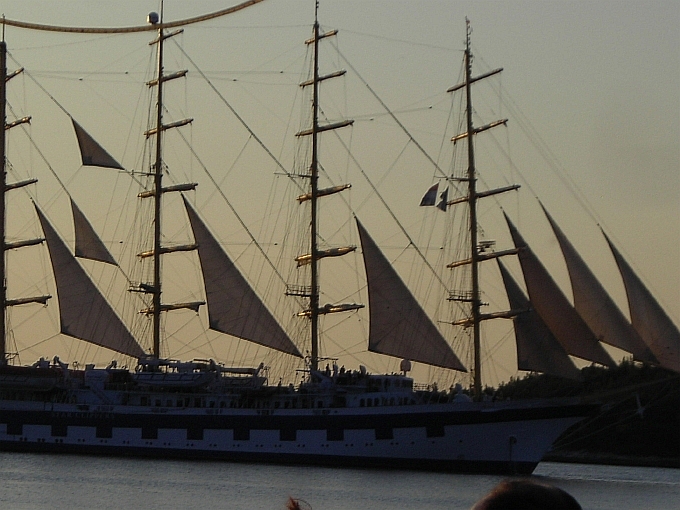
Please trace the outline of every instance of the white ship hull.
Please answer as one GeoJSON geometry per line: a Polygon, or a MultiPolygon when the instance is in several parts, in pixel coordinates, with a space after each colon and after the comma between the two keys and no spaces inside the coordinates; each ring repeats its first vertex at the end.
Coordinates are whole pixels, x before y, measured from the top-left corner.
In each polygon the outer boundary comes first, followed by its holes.
{"type": "Polygon", "coordinates": [[[234,409],[65,404],[5,400],[0,405],[0,450],[210,459],[234,461],[416,469],[457,472],[512,473],[531,473],[560,434],[593,410],[573,402],[453,403],[370,408],[272,409],[234,409]]]}

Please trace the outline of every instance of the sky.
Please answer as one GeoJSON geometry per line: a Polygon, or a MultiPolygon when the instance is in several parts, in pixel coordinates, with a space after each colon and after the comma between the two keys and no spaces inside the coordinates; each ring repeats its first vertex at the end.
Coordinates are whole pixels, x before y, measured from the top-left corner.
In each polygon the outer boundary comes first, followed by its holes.
{"type": "MultiPolygon", "coordinates": [[[[453,102],[445,90],[459,82],[467,16],[471,23],[475,73],[503,66],[502,74],[476,86],[473,94],[477,125],[508,117],[508,127],[478,136],[480,183],[489,188],[519,181],[523,190],[482,208],[479,222],[501,250],[511,242],[500,221],[499,206],[508,211],[568,296],[569,280],[556,243],[534,197],[541,200],[623,310],[626,306],[622,285],[597,225],[604,229],[677,325],[680,321],[680,157],[680,4],[672,1],[585,1],[321,0],[318,16],[323,30],[338,29],[337,52],[322,63],[322,72],[348,68],[348,78],[328,86],[325,114],[333,121],[348,115],[356,120],[350,135],[342,135],[358,152],[368,174],[413,239],[422,240],[428,235],[417,224],[442,224],[435,211],[416,208],[421,195],[437,179],[434,167],[403,134],[368,91],[367,83],[431,157],[445,169],[455,126],[446,123],[453,102]]],[[[98,229],[106,230],[110,244],[121,235],[109,212],[118,207],[106,192],[94,192],[96,184],[125,189],[124,178],[100,171],[84,172],[78,163],[61,107],[67,111],[128,168],[142,169],[142,138],[129,127],[146,119],[144,86],[153,56],[148,44],[154,32],[122,35],[63,34],[6,27],[5,36],[11,56],[62,105],[43,98],[39,109],[27,99],[36,84],[26,76],[12,83],[9,99],[13,107],[33,116],[31,135],[46,140],[41,149],[98,229]]],[[[314,0],[266,0],[237,13],[186,28],[176,41],[287,169],[303,159],[295,151],[295,133],[304,122],[297,118],[307,110],[298,87],[314,16],[314,0]]],[[[197,118],[187,133],[254,235],[275,243],[276,238],[262,218],[277,216],[269,183],[281,173],[193,70],[189,78],[173,88],[168,97],[179,105],[175,114],[197,118]]],[[[158,1],[0,0],[0,8],[7,19],[62,26],[126,27],[144,25],[147,13],[160,10],[158,1]]],[[[408,243],[383,210],[366,205],[372,193],[366,182],[353,181],[351,206],[392,260],[406,260],[399,254],[408,243]]],[[[250,263],[249,242],[232,216],[217,212],[220,194],[205,188],[195,195],[213,231],[232,242],[243,266],[250,263]]],[[[225,8],[238,2],[165,0],[165,21],[183,19],[225,8]]],[[[340,348],[335,333],[344,322],[332,323],[324,348],[348,365],[363,361],[375,370],[395,369],[375,356],[365,362],[354,345],[340,348]]],[[[490,343],[486,351],[502,351],[502,359],[486,377],[491,384],[513,376],[511,347],[490,343]]],[[[26,158],[9,153],[18,172],[45,165],[34,148],[26,158]]],[[[350,165],[328,146],[326,166],[340,178],[350,165]]],[[[177,179],[201,177],[200,165],[188,158],[179,162],[177,179]]],[[[40,201],[59,218],[58,189],[50,182],[40,201]]],[[[339,240],[357,240],[347,225],[324,220],[339,240]]],[[[187,57],[175,50],[165,68],[193,67],[187,57]]],[[[490,290],[491,307],[508,306],[490,290]]],[[[46,344],[34,343],[29,355],[41,354],[46,344]]],[[[257,284],[273,292],[271,280],[263,277],[257,284]]],[[[439,294],[420,288],[429,304],[439,294]]],[[[181,238],[183,230],[169,219],[165,222],[181,238]]],[[[405,280],[417,280],[418,274],[405,268],[405,280]]],[[[227,352],[247,357],[247,347],[227,352]]],[[[67,219],[62,219],[58,229],[68,233],[67,219]]],[[[363,298],[339,287],[351,300],[363,298]]]]}

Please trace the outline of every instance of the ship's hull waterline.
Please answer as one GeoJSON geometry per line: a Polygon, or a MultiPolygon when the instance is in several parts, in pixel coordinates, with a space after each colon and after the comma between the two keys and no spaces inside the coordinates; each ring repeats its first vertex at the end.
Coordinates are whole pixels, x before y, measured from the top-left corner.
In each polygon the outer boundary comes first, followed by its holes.
{"type": "Polygon", "coordinates": [[[593,411],[593,407],[572,403],[508,403],[503,405],[474,402],[370,408],[332,408],[287,410],[257,409],[186,408],[75,404],[40,402],[6,401],[0,406],[0,450],[11,451],[119,455],[292,464],[412,469],[453,472],[530,474],[559,435],[593,411]]]}

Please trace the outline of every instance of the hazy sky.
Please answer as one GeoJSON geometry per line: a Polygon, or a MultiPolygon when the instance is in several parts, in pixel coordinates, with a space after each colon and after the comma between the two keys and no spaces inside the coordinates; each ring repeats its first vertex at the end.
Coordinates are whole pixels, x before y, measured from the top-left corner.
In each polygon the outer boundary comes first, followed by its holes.
{"type": "MultiPolygon", "coordinates": [[[[339,29],[339,50],[435,159],[442,148],[443,120],[452,102],[444,91],[458,82],[465,37],[465,16],[471,20],[475,71],[504,67],[504,73],[474,95],[479,124],[508,116],[508,128],[497,128],[492,139],[509,148],[502,158],[482,160],[481,179],[492,186],[520,180],[528,206],[511,197],[503,203],[569,295],[568,282],[557,246],[532,197],[537,195],[621,306],[626,305],[621,282],[596,225],[602,225],[676,323],[680,323],[680,7],[677,1],[600,1],[321,0],[319,16],[323,29],[339,29]],[[543,144],[550,149],[550,163],[540,156],[532,144],[543,144]],[[527,122],[535,132],[528,139],[522,131],[527,122]],[[564,187],[565,179],[577,192],[564,187]]],[[[293,158],[293,149],[282,148],[286,138],[292,146],[299,123],[289,126],[296,88],[314,15],[314,0],[267,0],[241,12],[185,29],[179,43],[268,144],[274,153],[293,158]]],[[[59,102],[129,168],[134,167],[140,142],[123,126],[137,114],[140,87],[150,56],[151,32],[127,36],[63,35],[7,27],[5,37],[10,52],[59,102]],[[114,111],[112,120],[103,112],[114,111]]],[[[122,27],[144,25],[147,12],[160,9],[158,1],[138,0],[0,0],[0,10],[8,19],[57,25],[122,27]]],[[[413,226],[416,215],[431,214],[415,207],[422,193],[433,183],[434,169],[422,156],[411,178],[400,183],[403,173],[390,174],[385,170],[407,142],[395,136],[390,156],[384,134],[375,136],[387,147],[365,158],[369,167],[384,167],[374,177],[382,192],[401,193],[393,204],[401,221],[413,226]]],[[[190,17],[228,7],[237,1],[165,0],[165,21],[190,17]]],[[[355,103],[349,94],[336,106],[357,117],[357,125],[390,123],[359,81],[364,97],[355,103]]],[[[223,107],[217,99],[188,94],[196,102],[183,105],[192,117],[223,107]]],[[[52,121],[16,99],[16,105],[34,116],[33,133],[52,121]]],[[[396,238],[377,221],[369,229],[393,245],[396,238]]],[[[96,211],[97,196],[81,188],[82,200],[96,211]]],[[[223,141],[200,139],[199,125],[191,135],[211,152],[209,141],[225,146],[223,141]]],[[[488,231],[503,249],[509,240],[491,226],[488,231]]],[[[348,67],[339,57],[323,68],[348,67]]],[[[483,209],[482,222],[486,214],[499,216],[496,205],[483,209]]],[[[77,161],[61,177],[66,181],[77,169],[77,161]]],[[[167,66],[191,65],[181,57],[167,66]]],[[[499,370],[497,378],[508,378],[511,369],[499,370]]],[[[276,169],[270,164],[265,174],[271,178],[276,169]]],[[[57,159],[64,145],[54,148],[57,159]]]]}

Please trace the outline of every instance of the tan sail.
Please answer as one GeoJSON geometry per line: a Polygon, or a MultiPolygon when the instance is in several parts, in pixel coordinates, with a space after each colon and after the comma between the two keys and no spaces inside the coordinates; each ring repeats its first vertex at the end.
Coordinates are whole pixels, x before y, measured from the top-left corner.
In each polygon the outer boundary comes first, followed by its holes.
{"type": "Polygon", "coordinates": [[[96,233],[87,219],[71,198],[71,205],[74,224],[75,240],[75,256],[117,265],[115,260],[96,233]]]}
{"type": "Polygon", "coordinates": [[[570,358],[568,354],[533,308],[524,293],[498,258],[497,260],[511,309],[519,312],[513,318],[516,341],[518,370],[539,372],[575,380],[581,380],[581,373],[570,358]]]}
{"type": "Polygon", "coordinates": [[[545,208],[543,209],[558,240],[568,269],[574,300],[574,307],[589,327],[601,341],[624,350],[632,354],[635,360],[653,363],[657,363],[655,356],[620,310],[575,249],[545,208]]]}
{"type": "Polygon", "coordinates": [[[191,205],[184,198],[184,202],[198,249],[206,295],[210,328],[234,336],[299,357],[303,357],[298,349],[271,314],[227,255],[214,238],[191,205]]]}
{"type": "Polygon", "coordinates": [[[612,367],[616,365],[614,361],[599,343],[597,338],[573,307],[551,276],[524,240],[506,214],[505,218],[511,233],[515,247],[519,249],[519,258],[530,300],[535,309],[555,337],[569,354],[597,363],[612,367]]]}
{"type": "Polygon", "coordinates": [[[603,233],[613,254],[620,271],[626,291],[630,312],[632,324],[643,340],[649,347],[661,366],[680,373],[680,332],[676,326],[629,265],[607,236],[603,233]]]}
{"type": "Polygon", "coordinates": [[[357,219],[357,225],[360,236],[368,284],[370,318],[369,339],[369,350],[379,353],[460,371],[467,371],[436,327],[430,320],[368,233],[357,219]]]}
{"type": "Polygon", "coordinates": [[[134,357],[140,357],[146,354],[79,264],[42,212],[35,206],[44,233],[50,255],[56,283],[62,333],[134,357]]]}
{"type": "Polygon", "coordinates": [[[124,170],[122,166],[100,145],[73,119],[71,118],[76,135],[81,153],[82,164],[85,166],[94,166],[124,170]]]}

